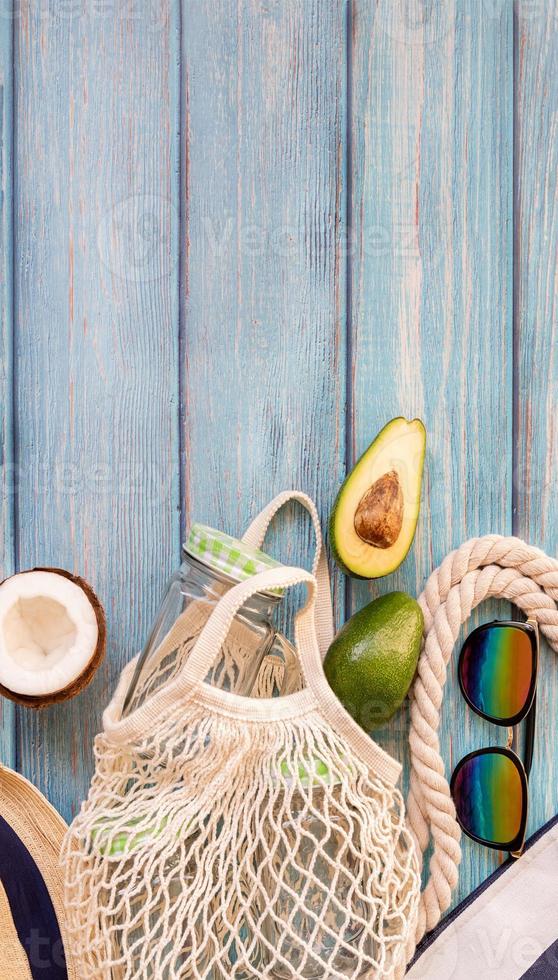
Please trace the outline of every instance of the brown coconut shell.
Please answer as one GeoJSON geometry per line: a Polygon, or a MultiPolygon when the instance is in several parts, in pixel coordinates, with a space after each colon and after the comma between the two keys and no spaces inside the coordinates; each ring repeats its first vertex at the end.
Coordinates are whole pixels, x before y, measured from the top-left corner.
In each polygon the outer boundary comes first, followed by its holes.
{"type": "Polygon", "coordinates": [[[88,686],[97,670],[104,659],[106,651],[106,619],[103,607],[91,586],[83,578],[63,569],[54,567],[35,567],[8,577],[12,578],[30,571],[42,571],[60,575],[70,580],[80,587],[86,595],[94,610],[98,627],[98,638],[95,650],[90,660],[81,674],[77,677],[65,688],[53,693],[40,696],[31,696],[18,694],[6,688],[0,684],[0,694],[18,704],[38,710],[70,699],[76,696],[88,686]]]}

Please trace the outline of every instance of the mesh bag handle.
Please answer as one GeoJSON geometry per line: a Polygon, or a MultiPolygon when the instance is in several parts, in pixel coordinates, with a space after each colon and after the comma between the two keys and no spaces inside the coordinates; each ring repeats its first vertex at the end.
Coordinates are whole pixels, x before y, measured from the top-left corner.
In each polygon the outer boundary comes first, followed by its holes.
{"type": "Polygon", "coordinates": [[[300,503],[310,514],[315,532],[316,546],[312,568],[312,573],[317,581],[316,626],[319,648],[323,659],[333,639],[334,633],[330,580],[327,559],[324,546],[320,520],[314,501],[306,494],[300,491],[286,491],[279,493],[251,523],[242,538],[244,542],[252,547],[261,548],[272,520],[283,506],[292,501],[300,503]]]}
{"type": "Polygon", "coordinates": [[[306,584],[308,588],[308,600],[295,616],[295,649],[306,686],[302,691],[276,699],[274,704],[254,698],[242,697],[212,688],[205,692],[207,697],[224,709],[240,710],[246,721],[260,721],[283,714],[286,718],[292,708],[308,711],[317,709],[339,735],[344,736],[361,758],[383,779],[394,785],[401,774],[401,765],[387,753],[361,729],[334,694],[325,676],[317,638],[315,615],[318,587],[315,577],[308,571],[295,567],[285,566],[264,571],[237,585],[224,595],[204,626],[192,650],[186,666],[176,680],[177,693],[189,694],[198,689],[207,689],[204,680],[214,661],[216,652],[223,645],[236,613],[254,593],[278,587],[288,587],[299,584],[306,584]]]}
{"type": "MultiPolygon", "coordinates": [[[[188,659],[173,681],[155,694],[126,718],[119,720],[111,718],[110,705],[103,715],[105,728],[118,729],[131,735],[138,716],[151,717],[151,705],[159,706],[162,698],[174,699],[190,693],[202,685],[231,627],[235,615],[250,597],[260,591],[304,583],[308,584],[309,594],[307,603],[295,616],[295,650],[292,656],[301,667],[306,690],[294,696],[307,695],[311,692],[322,697],[325,689],[336,701],[324,675],[315,624],[315,610],[318,588],[316,579],[309,571],[295,567],[279,566],[254,575],[233,587],[222,597],[205,622],[190,652],[188,659]]],[[[182,644],[191,632],[188,611],[179,616],[156,650],[159,661],[182,644]]],[[[129,682],[127,675],[134,661],[124,669],[113,701],[119,703],[123,700],[124,690],[129,682]]],[[[246,703],[247,712],[258,699],[243,697],[215,690],[215,696],[221,694],[231,701],[246,703]]],[[[284,702],[291,700],[294,695],[286,695],[274,700],[284,702]]],[[[271,705],[264,709],[272,713],[271,705]]]]}
{"type": "Polygon", "coordinates": [[[306,687],[313,690],[316,673],[325,681],[314,621],[317,590],[316,578],[309,572],[299,568],[284,566],[263,571],[236,585],[223,596],[200,632],[180,679],[182,690],[193,689],[203,681],[214,662],[216,654],[223,644],[237,612],[256,592],[269,591],[274,588],[305,584],[309,587],[307,603],[297,612],[295,619],[295,631],[297,659],[302,669],[306,687]]]}
{"type": "MultiPolygon", "coordinates": [[[[324,673],[317,635],[315,617],[318,587],[315,577],[306,570],[295,567],[281,566],[259,573],[236,585],[223,596],[203,626],[185,664],[173,680],[151,696],[145,703],[123,719],[121,712],[127,677],[123,674],[112,701],[103,714],[103,728],[113,742],[123,744],[140,737],[182,700],[194,699],[205,704],[209,711],[217,710],[241,718],[246,722],[269,723],[315,712],[328,721],[332,729],[349,743],[362,761],[378,776],[391,785],[396,785],[401,773],[401,765],[375,742],[353,719],[331,689],[324,673]],[[237,612],[251,596],[258,592],[305,583],[309,593],[307,601],[295,617],[295,656],[301,668],[305,686],[301,691],[271,699],[263,699],[241,696],[216,688],[204,682],[218,652],[224,642],[237,612]]],[[[170,649],[181,642],[188,633],[187,619],[183,615],[176,622],[163,642],[170,649]]]]}
{"type": "MultiPolygon", "coordinates": [[[[275,497],[250,524],[241,540],[251,547],[261,548],[273,518],[284,505],[292,500],[299,502],[310,514],[314,528],[316,540],[316,547],[313,562],[312,573],[317,583],[317,596],[315,608],[316,629],[320,653],[323,660],[333,638],[333,614],[328,566],[323,541],[319,516],[315,504],[309,496],[299,491],[284,491],[275,497]]],[[[160,662],[181,644],[191,631],[190,617],[187,610],[178,617],[160,643],[157,649],[157,658],[160,662]]],[[[249,581],[255,581],[253,576],[249,581]]],[[[191,661],[189,657],[188,670],[191,661]]]]}

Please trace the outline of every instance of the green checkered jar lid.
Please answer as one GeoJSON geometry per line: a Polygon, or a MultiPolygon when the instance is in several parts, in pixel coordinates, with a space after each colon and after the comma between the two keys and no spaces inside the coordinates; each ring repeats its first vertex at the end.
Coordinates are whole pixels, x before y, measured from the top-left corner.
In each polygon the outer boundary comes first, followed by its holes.
{"type": "MultiPolygon", "coordinates": [[[[218,573],[238,582],[246,580],[258,573],[273,568],[280,567],[280,563],[259,549],[251,547],[240,540],[203,524],[195,523],[191,528],[183,549],[187,554],[218,573]]],[[[284,590],[279,588],[270,591],[276,594],[283,594],[284,590]]]]}

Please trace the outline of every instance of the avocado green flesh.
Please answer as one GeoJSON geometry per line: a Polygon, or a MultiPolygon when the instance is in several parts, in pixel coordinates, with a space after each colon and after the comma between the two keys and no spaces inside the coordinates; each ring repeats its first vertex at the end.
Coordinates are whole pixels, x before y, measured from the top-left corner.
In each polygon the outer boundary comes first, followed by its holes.
{"type": "Polygon", "coordinates": [[[395,713],[404,701],[414,677],[420,652],[424,622],[421,608],[415,600],[403,592],[393,592],[374,600],[354,615],[337,634],[326,655],[324,668],[329,684],[346,709],[364,730],[370,731],[386,723],[395,713]]]}
{"type": "Polygon", "coordinates": [[[408,422],[405,418],[396,418],[386,425],[358,461],[341,486],[330,516],[330,541],[334,558],[345,573],[367,579],[381,577],[395,571],[406,557],[413,541],[419,514],[426,441],[426,432],[423,424],[418,418],[408,422]],[[357,533],[355,526],[355,515],[360,502],[366,493],[376,481],[390,471],[395,471],[400,482],[404,501],[402,526],[396,542],[388,548],[380,548],[366,542],[357,533]]]}

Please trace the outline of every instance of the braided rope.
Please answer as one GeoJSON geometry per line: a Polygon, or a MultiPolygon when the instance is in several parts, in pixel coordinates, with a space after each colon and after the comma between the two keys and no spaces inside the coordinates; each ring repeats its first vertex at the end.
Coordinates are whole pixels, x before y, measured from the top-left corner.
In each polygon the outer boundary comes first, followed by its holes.
{"type": "Polygon", "coordinates": [[[411,697],[410,753],[411,757],[410,789],[407,802],[407,818],[421,861],[432,836],[434,846],[429,868],[429,878],[421,898],[416,934],[407,951],[409,960],[412,956],[417,942],[436,925],[449,906],[452,893],[458,883],[458,866],[461,858],[460,839],[461,835],[440,752],[438,733],[446,669],[461,627],[478,604],[491,597],[507,599],[536,620],[553,649],[558,653],[558,561],[517,538],[491,535],[470,540],[448,555],[430,577],[419,599],[425,618],[424,641],[411,697]]]}

